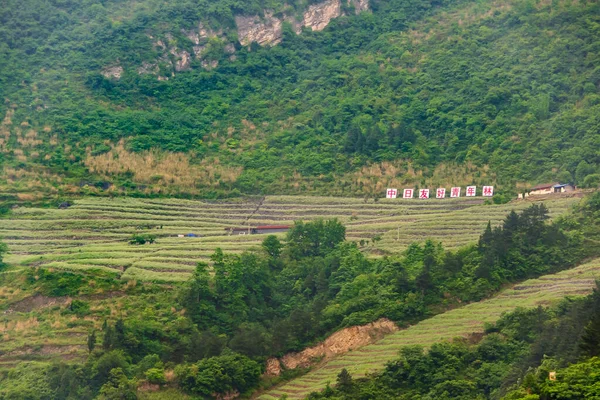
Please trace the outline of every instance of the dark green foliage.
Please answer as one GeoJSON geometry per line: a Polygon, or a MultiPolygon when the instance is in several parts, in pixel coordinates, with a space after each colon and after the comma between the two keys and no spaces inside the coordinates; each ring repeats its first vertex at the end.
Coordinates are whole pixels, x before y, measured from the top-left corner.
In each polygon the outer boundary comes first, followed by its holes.
{"type": "Polygon", "coordinates": [[[86,369],[88,369],[90,374],[87,378],[89,379],[92,387],[98,390],[110,379],[112,369],[119,369],[123,371],[129,371],[130,367],[130,362],[128,357],[122,350],[114,350],[101,353],[93,353],[87,362],[86,369]]]}
{"type": "Polygon", "coordinates": [[[348,371],[344,367],[340,372],[337,377],[336,382],[336,388],[340,391],[344,393],[347,393],[352,391],[353,387],[353,382],[352,377],[348,371]]]}
{"type": "Polygon", "coordinates": [[[572,237],[566,234],[558,225],[545,223],[549,218],[547,208],[542,204],[538,205],[534,204],[519,215],[513,212],[506,218],[502,226],[494,229],[489,225],[479,241],[478,246],[481,261],[476,271],[476,277],[485,279],[496,288],[503,282],[526,278],[531,276],[554,271],[561,268],[566,264],[570,264],[580,257],[581,241],[578,237],[572,237]]]}
{"type": "Polygon", "coordinates": [[[2,242],[0,242],[0,271],[7,265],[3,262],[3,258],[4,254],[8,251],[8,248],[6,244],[2,242]]]}
{"type": "Polygon", "coordinates": [[[274,259],[278,259],[281,253],[281,249],[283,248],[283,245],[275,235],[268,235],[264,240],[262,244],[263,248],[270,257],[274,259]]]}
{"type": "Polygon", "coordinates": [[[83,273],[83,272],[53,271],[43,268],[29,269],[26,274],[28,284],[34,287],[41,294],[52,297],[67,296],[73,296],[92,292],[100,288],[106,290],[114,290],[119,288],[122,283],[117,280],[118,274],[99,270],[83,273]],[[94,286],[88,284],[92,279],[94,282],[94,286]]]}
{"type": "Polygon", "coordinates": [[[163,369],[164,365],[159,356],[155,354],[151,354],[146,356],[137,363],[136,368],[137,369],[136,376],[139,377],[143,377],[148,370],[153,369],[163,369]]]}
{"type": "Polygon", "coordinates": [[[90,308],[89,303],[84,301],[75,299],[69,305],[64,311],[63,314],[73,314],[80,318],[81,318],[89,314],[90,308]]]}
{"type": "Polygon", "coordinates": [[[146,380],[151,383],[154,384],[162,385],[166,383],[164,369],[158,368],[149,368],[145,373],[146,380]]]}
{"type": "Polygon", "coordinates": [[[115,332],[113,327],[108,324],[106,320],[105,320],[103,325],[103,329],[102,330],[104,335],[103,338],[102,345],[104,350],[110,350],[115,344],[115,332]]]}
{"type": "Polygon", "coordinates": [[[146,235],[138,234],[134,234],[129,241],[130,244],[139,245],[143,245],[147,243],[152,244],[155,242],[155,236],[150,234],[146,235]]]}
{"type": "Polygon", "coordinates": [[[600,281],[597,281],[597,286],[592,297],[590,311],[592,314],[591,318],[585,328],[581,337],[580,348],[584,355],[591,357],[595,357],[600,356],[600,281]]]}
{"type": "Polygon", "coordinates": [[[137,383],[133,380],[129,380],[121,368],[115,368],[110,371],[110,374],[108,380],[101,388],[99,392],[98,400],[137,400],[137,383]]]}
{"type": "Polygon", "coordinates": [[[576,212],[573,217],[561,219],[561,221],[564,225],[568,225],[581,232],[585,242],[584,250],[587,256],[598,256],[599,246],[595,245],[600,238],[600,192],[596,192],[583,199],[576,207],[576,212]]]}
{"type": "Polygon", "coordinates": [[[94,349],[96,345],[97,338],[96,337],[96,332],[97,331],[93,330],[92,331],[88,336],[87,342],[88,352],[91,353],[94,349]]]}
{"type": "Polygon", "coordinates": [[[23,363],[10,370],[6,378],[0,381],[0,399],[13,399],[17,400],[26,399],[37,400],[70,399],[90,400],[94,398],[89,388],[85,387],[86,380],[79,367],[60,362],[60,363],[45,364],[37,363],[23,363]]]}
{"type": "MultiPolygon", "coordinates": [[[[441,305],[450,304],[457,300],[466,301],[478,300],[492,293],[503,284],[567,267],[581,258],[580,251],[581,241],[560,226],[546,223],[546,209],[542,206],[534,205],[520,214],[511,213],[500,228],[487,227],[477,247],[473,246],[454,252],[444,252],[442,246],[427,240],[423,246],[413,244],[402,257],[368,260],[353,243],[343,243],[344,227],[335,220],[296,224],[291,230],[278,258],[278,267],[273,269],[273,254],[260,257],[256,254],[228,255],[218,249],[212,257],[214,274],[212,279],[205,264],[199,265],[193,277],[180,292],[179,301],[199,331],[191,335],[191,360],[218,354],[226,342],[228,347],[249,357],[258,358],[292,350],[300,350],[317,338],[342,327],[367,323],[381,317],[390,318],[402,324],[415,322],[427,316],[441,305]]],[[[281,244],[269,238],[270,244],[279,251],[281,244]]]]}
{"type": "Polygon", "coordinates": [[[336,219],[331,220],[318,220],[307,223],[300,221],[296,222],[292,229],[288,232],[287,239],[289,252],[291,257],[296,259],[306,257],[311,257],[322,256],[334,249],[337,244],[345,241],[345,227],[336,219]]]}
{"type": "Polygon", "coordinates": [[[565,368],[557,368],[557,364],[556,360],[550,359],[544,361],[541,366],[536,369],[525,376],[521,387],[507,394],[504,398],[505,400],[530,399],[555,399],[559,400],[580,399],[595,399],[600,397],[600,391],[598,387],[598,371],[600,368],[600,360],[597,356],[571,365],[565,368]],[[549,380],[549,372],[552,371],[556,373],[556,381],[549,380]]]}
{"type": "Polygon", "coordinates": [[[260,364],[244,356],[233,353],[228,353],[220,356],[204,359],[193,365],[182,365],[177,367],[175,372],[179,386],[184,390],[190,393],[202,396],[209,396],[214,393],[221,394],[234,391],[245,392],[257,385],[262,369],[260,364]]]}
{"type": "Polygon", "coordinates": [[[180,302],[186,310],[188,315],[195,324],[202,330],[211,327],[216,318],[216,308],[214,304],[215,297],[210,282],[210,276],[207,270],[208,265],[204,263],[199,263],[192,278],[187,284],[181,292],[180,298],[180,302]]]}

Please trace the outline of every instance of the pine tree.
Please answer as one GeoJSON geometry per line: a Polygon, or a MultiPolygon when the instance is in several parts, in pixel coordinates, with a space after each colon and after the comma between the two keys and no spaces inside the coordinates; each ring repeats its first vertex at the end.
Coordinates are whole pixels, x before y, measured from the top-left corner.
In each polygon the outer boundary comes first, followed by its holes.
{"type": "Polygon", "coordinates": [[[600,280],[595,283],[599,287],[594,290],[593,299],[593,305],[594,311],[590,320],[586,326],[579,345],[583,353],[589,357],[600,356],[600,280]]]}
{"type": "Polygon", "coordinates": [[[346,368],[343,368],[337,376],[336,387],[339,391],[346,392],[348,392],[352,389],[353,383],[352,377],[350,373],[348,372],[346,368]]]}
{"type": "Polygon", "coordinates": [[[600,318],[596,317],[591,320],[585,328],[581,339],[580,348],[584,354],[590,357],[600,356],[600,318]]]}
{"type": "Polygon", "coordinates": [[[97,341],[96,334],[95,330],[92,330],[92,331],[88,336],[87,344],[89,353],[91,353],[94,349],[97,341]]]}
{"type": "Polygon", "coordinates": [[[102,346],[104,350],[110,350],[114,345],[114,339],[115,335],[114,330],[109,324],[105,322],[103,326],[103,331],[104,333],[102,346]]]}
{"type": "Polygon", "coordinates": [[[114,346],[120,348],[124,347],[125,343],[125,326],[124,322],[122,318],[118,318],[120,319],[116,321],[114,333],[115,331],[114,340],[114,346]]]}

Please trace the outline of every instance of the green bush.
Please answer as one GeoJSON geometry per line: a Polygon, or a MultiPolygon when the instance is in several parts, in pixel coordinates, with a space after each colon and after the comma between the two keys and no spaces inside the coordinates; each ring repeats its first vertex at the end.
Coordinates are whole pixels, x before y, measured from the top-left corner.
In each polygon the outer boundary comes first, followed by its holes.
{"type": "Polygon", "coordinates": [[[164,369],[158,368],[150,368],[145,372],[145,376],[148,382],[152,383],[153,384],[157,384],[162,385],[166,383],[164,369]]]}
{"type": "Polygon", "coordinates": [[[155,237],[154,235],[146,234],[135,234],[130,238],[129,242],[130,244],[139,245],[143,245],[147,243],[152,244],[155,242],[155,237]]]}
{"type": "Polygon", "coordinates": [[[595,173],[586,176],[583,181],[583,185],[582,186],[586,188],[596,188],[600,187],[600,174],[595,173]]]}
{"type": "Polygon", "coordinates": [[[195,364],[181,365],[176,368],[175,372],[179,386],[184,390],[192,394],[203,396],[210,396],[215,393],[222,394],[229,392],[236,391],[243,393],[255,387],[258,383],[262,370],[261,364],[246,357],[235,353],[228,354],[204,359],[195,364]]]}
{"type": "Polygon", "coordinates": [[[70,303],[70,304],[63,312],[63,314],[73,314],[81,318],[89,314],[90,312],[90,306],[88,302],[76,299],[70,303]]]}

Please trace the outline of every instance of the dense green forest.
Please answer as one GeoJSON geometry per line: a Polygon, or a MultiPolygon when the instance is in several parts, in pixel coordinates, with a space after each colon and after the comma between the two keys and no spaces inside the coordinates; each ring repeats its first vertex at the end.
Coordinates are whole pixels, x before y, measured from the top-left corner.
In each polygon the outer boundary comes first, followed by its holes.
{"type": "MultiPolygon", "coordinates": [[[[140,296],[141,304],[125,307],[130,310],[127,318],[110,318],[100,310],[93,310],[85,299],[75,299],[61,312],[76,318],[104,315],[106,320],[100,331],[90,330],[88,337],[89,358],[85,364],[22,364],[0,376],[0,399],[95,398],[135,398],[139,382],[160,385],[168,380],[184,393],[207,398],[216,393],[250,392],[258,387],[266,358],[300,350],[340,328],[370,322],[383,316],[403,327],[463,303],[479,300],[495,293],[505,284],[572,267],[586,257],[598,255],[596,247],[589,246],[600,221],[600,196],[596,195],[584,201],[569,215],[554,223],[548,223],[546,207],[535,204],[520,213],[511,212],[500,227],[486,229],[476,244],[454,251],[446,251],[438,244],[428,241],[422,246],[415,244],[400,256],[369,260],[358,249],[356,243],[345,241],[345,227],[335,220],[295,223],[284,242],[271,235],[265,239],[261,250],[240,255],[227,254],[217,249],[212,257],[212,269],[200,262],[191,280],[174,291],[165,292],[160,286],[123,287],[109,275],[54,271],[41,268],[28,270],[21,289],[34,288],[38,293],[49,296],[82,296],[92,286],[102,286],[110,290],[128,290],[129,296],[140,296]]],[[[415,390],[424,393],[434,388],[423,380],[432,379],[451,391],[463,386],[488,396],[515,366],[511,382],[529,366],[537,367],[540,354],[549,354],[545,347],[529,358],[523,358],[547,328],[544,324],[563,315],[577,315],[579,330],[597,309],[585,302],[555,310],[522,311],[500,323],[489,332],[518,332],[487,337],[478,347],[503,355],[486,359],[488,366],[471,366],[479,349],[462,344],[439,345],[442,355],[455,357],[455,374],[467,374],[455,385],[440,378],[441,370],[431,371],[438,379],[424,375],[416,386],[396,388],[395,383],[364,382],[365,387],[377,386],[385,395],[387,390],[415,390]],[[482,388],[480,384],[496,371],[499,375],[488,388],[482,388]]],[[[438,354],[409,348],[403,356],[418,364],[438,354]]],[[[3,284],[8,285],[15,274],[2,274],[3,284]]],[[[395,373],[400,381],[411,371],[405,369],[395,373]]],[[[590,335],[597,335],[595,321],[588,330],[590,335]]],[[[574,360],[575,350],[571,349],[565,362],[574,360]]],[[[299,371],[289,370],[282,375],[283,380],[299,371]]],[[[324,396],[339,395],[326,390],[324,396]]]]}
{"type": "Polygon", "coordinates": [[[234,16],[271,13],[298,18],[310,4],[304,2],[230,1],[121,1],[10,0],[0,10],[0,109],[4,181],[10,192],[59,192],[160,194],[169,193],[216,196],[244,193],[305,192],[382,196],[387,185],[449,185],[495,183],[509,193],[529,184],[555,180],[591,187],[600,183],[598,164],[600,30],[598,2],[513,0],[503,2],[385,1],[371,0],[368,11],[357,15],[342,1],[345,15],[332,20],[324,31],[303,30],[298,36],[289,22],[283,23],[281,43],[274,46],[240,45],[234,16]],[[200,21],[211,34],[198,40],[203,59],[191,58],[189,70],[175,71],[180,51],[195,52],[190,32],[197,32],[200,21]],[[112,67],[121,68],[120,78],[105,72],[112,67]]]}

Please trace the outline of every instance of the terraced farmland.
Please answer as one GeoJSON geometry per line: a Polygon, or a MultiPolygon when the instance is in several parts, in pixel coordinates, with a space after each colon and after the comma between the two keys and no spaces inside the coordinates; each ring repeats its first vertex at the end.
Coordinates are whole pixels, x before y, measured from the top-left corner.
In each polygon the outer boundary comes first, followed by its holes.
{"type": "Polygon", "coordinates": [[[308,373],[260,396],[259,400],[277,399],[284,395],[291,399],[300,399],[306,397],[310,392],[323,389],[327,383],[335,383],[337,375],[342,368],[346,368],[354,377],[364,376],[368,373],[383,369],[386,363],[396,357],[402,346],[419,344],[427,347],[434,343],[483,331],[484,324],[495,321],[505,312],[513,310],[517,307],[535,307],[539,305],[546,305],[568,296],[582,296],[590,293],[595,284],[595,279],[600,278],[600,259],[596,259],[576,268],[545,276],[520,283],[490,299],[464,306],[433,317],[408,328],[389,335],[376,343],[366,346],[331,360],[308,373]]]}
{"type": "MultiPolygon", "coordinates": [[[[275,196],[258,199],[234,200],[214,202],[174,199],[86,198],[78,200],[69,209],[16,208],[9,219],[3,220],[0,235],[11,251],[6,262],[26,266],[45,266],[57,269],[103,269],[117,272],[125,279],[135,279],[139,281],[175,282],[187,279],[198,261],[207,261],[217,246],[228,252],[239,253],[259,246],[264,235],[227,235],[227,228],[268,224],[290,224],[297,220],[338,217],[347,227],[347,239],[357,241],[371,241],[363,246],[365,251],[377,255],[400,252],[413,242],[430,238],[441,241],[448,248],[455,248],[475,241],[489,220],[494,224],[499,223],[511,209],[523,209],[531,203],[525,202],[503,205],[482,205],[482,199],[410,200],[387,200],[366,203],[360,199],[319,197],[275,196]],[[155,244],[138,246],[129,244],[128,240],[136,233],[151,234],[157,237],[155,244]],[[382,239],[374,243],[370,239],[379,234],[382,239]],[[194,232],[198,237],[177,237],[194,232]]],[[[578,199],[571,198],[557,198],[545,202],[553,216],[563,213],[578,199]]]]}

